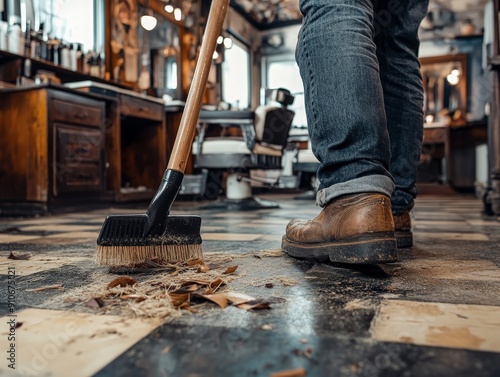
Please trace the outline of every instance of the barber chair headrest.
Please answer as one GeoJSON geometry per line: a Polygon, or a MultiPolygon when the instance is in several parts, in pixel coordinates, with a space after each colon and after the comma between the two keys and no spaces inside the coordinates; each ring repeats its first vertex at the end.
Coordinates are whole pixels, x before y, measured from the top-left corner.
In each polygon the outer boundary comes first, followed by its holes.
{"type": "Polygon", "coordinates": [[[271,91],[271,93],[269,96],[270,99],[277,102],[281,104],[286,108],[289,105],[293,104],[294,100],[294,97],[289,90],[283,88],[279,88],[271,91]]]}

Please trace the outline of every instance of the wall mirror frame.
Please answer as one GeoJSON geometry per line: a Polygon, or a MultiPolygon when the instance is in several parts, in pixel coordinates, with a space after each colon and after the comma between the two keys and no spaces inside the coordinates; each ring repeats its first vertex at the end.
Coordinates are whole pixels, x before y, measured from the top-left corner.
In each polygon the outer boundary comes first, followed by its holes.
{"type": "Polygon", "coordinates": [[[467,61],[467,54],[452,54],[446,55],[420,58],[422,78],[424,89],[424,112],[426,125],[438,124],[445,125],[462,125],[466,123],[467,105],[468,76],[467,61]]]}
{"type": "MultiPolygon", "coordinates": [[[[157,20],[157,25],[153,30],[147,31],[139,26],[140,53],[143,59],[147,60],[150,73],[150,89],[154,95],[160,97],[166,95],[171,99],[180,99],[182,96],[182,66],[181,49],[182,27],[170,21],[154,10],[152,13],[157,20]]],[[[138,12],[142,14],[146,11],[141,5],[138,12]]]]}
{"type": "Polygon", "coordinates": [[[136,0],[108,0],[106,3],[106,35],[107,57],[107,70],[110,74],[112,80],[124,84],[135,85],[138,79],[139,64],[138,57],[139,50],[138,31],[139,20],[138,11],[138,5],[136,0]]]}
{"type": "Polygon", "coordinates": [[[165,94],[174,99],[182,98],[181,49],[180,43],[184,32],[183,27],[177,23],[170,20],[161,13],[155,3],[150,3],[137,0],[108,0],[106,11],[107,26],[106,35],[108,50],[107,69],[113,81],[143,90],[150,94],[160,97],[165,94]],[[140,26],[140,16],[146,13],[146,7],[157,20],[157,24],[153,30],[148,31],[140,26]]]}

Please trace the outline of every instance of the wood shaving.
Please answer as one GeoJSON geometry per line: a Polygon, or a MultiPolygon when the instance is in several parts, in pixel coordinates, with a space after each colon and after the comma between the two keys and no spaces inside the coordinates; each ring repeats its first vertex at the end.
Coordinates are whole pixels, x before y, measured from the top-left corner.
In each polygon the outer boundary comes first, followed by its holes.
{"type": "Polygon", "coordinates": [[[99,298],[103,300],[104,306],[97,310],[93,309],[95,313],[104,314],[125,315],[142,318],[161,319],[174,318],[193,310],[188,298],[191,293],[195,291],[204,294],[214,294],[225,291],[228,283],[241,277],[237,274],[223,274],[231,266],[223,265],[221,261],[232,261],[227,255],[223,258],[217,257],[210,259],[210,263],[214,262],[221,268],[201,273],[197,272],[201,263],[194,263],[190,266],[186,263],[168,264],[168,270],[159,271],[155,269],[153,275],[145,273],[134,275],[134,279],[128,278],[137,283],[130,285],[121,284],[114,286],[109,282],[116,281],[124,281],[123,276],[113,279],[113,275],[108,274],[103,271],[96,272],[93,277],[94,283],[75,289],[61,296],[60,300],[68,304],[67,297],[75,298],[70,302],[84,304],[93,298],[99,298]]]}
{"type": "Polygon", "coordinates": [[[246,255],[244,256],[256,256],[261,258],[270,257],[282,257],[286,256],[282,249],[272,249],[268,250],[263,250],[256,253],[245,253],[246,255]]]}
{"type": "Polygon", "coordinates": [[[287,370],[281,371],[270,374],[270,377],[301,377],[306,376],[306,372],[304,368],[297,368],[299,369],[287,370]]]}
{"type": "Polygon", "coordinates": [[[63,284],[58,284],[54,285],[50,285],[36,288],[32,289],[28,289],[25,291],[34,292],[39,292],[47,290],[56,289],[63,289],[65,288],[61,285],[63,284]]]}

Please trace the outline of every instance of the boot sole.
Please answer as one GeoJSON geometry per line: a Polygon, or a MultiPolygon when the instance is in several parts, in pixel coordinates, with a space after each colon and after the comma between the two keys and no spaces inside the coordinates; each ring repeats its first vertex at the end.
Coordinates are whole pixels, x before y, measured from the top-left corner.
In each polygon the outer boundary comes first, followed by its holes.
{"type": "Polygon", "coordinates": [[[308,244],[292,242],[283,235],[282,242],[282,248],[286,254],[292,257],[304,259],[313,259],[321,261],[329,260],[336,263],[359,264],[378,264],[394,262],[397,260],[397,247],[396,240],[392,232],[386,233],[377,233],[355,237],[348,239],[323,243],[308,244]]]}
{"type": "Polygon", "coordinates": [[[397,244],[397,248],[409,248],[413,246],[413,235],[411,231],[395,231],[395,236],[397,244]]]}

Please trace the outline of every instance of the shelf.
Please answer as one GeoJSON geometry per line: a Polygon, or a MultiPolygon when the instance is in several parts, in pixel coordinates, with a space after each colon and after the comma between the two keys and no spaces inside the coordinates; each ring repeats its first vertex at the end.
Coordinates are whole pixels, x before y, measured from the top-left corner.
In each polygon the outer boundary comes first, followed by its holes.
{"type": "Polygon", "coordinates": [[[57,66],[50,62],[44,60],[28,57],[3,50],[0,50],[0,64],[21,60],[30,59],[32,63],[32,71],[35,75],[37,69],[41,69],[54,72],[61,81],[63,83],[78,81],[92,80],[92,81],[113,86],[124,89],[133,90],[132,86],[107,80],[71,70],[60,66],[57,66]]]}
{"type": "Polygon", "coordinates": [[[109,96],[116,97],[120,94],[131,96],[136,98],[158,103],[164,105],[163,99],[142,94],[129,89],[125,89],[117,87],[108,82],[109,83],[95,82],[92,77],[92,80],[81,81],[69,83],[65,84],[65,86],[72,89],[81,90],[91,93],[100,94],[109,96]]]}

